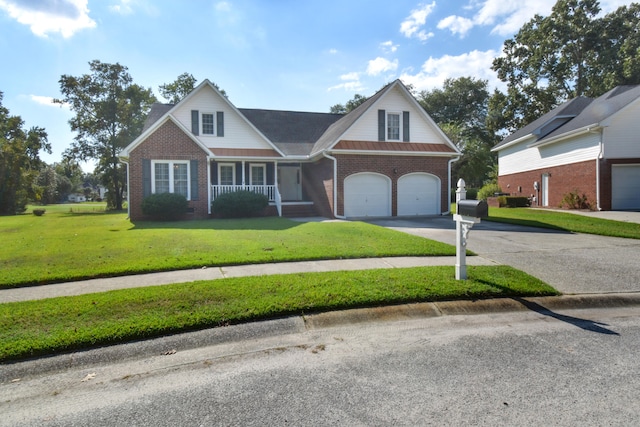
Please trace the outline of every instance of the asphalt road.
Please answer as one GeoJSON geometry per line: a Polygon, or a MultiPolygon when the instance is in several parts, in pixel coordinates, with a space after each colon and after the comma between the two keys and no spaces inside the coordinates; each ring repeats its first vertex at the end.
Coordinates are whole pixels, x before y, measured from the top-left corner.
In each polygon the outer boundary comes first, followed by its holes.
{"type": "Polygon", "coordinates": [[[637,356],[637,344],[640,340],[640,306],[626,308],[468,315],[370,323],[300,331],[289,334],[234,341],[127,362],[83,367],[40,376],[34,371],[22,378],[0,383],[0,426],[107,426],[310,425],[454,425],[524,425],[541,424],[559,426],[636,425],[640,414],[640,375],[640,360],[637,356]]]}
{"type": "MultiPolygon", "coordinates": [[[[519,226],[487,221],[474,225],[469,234],[467,244],[468,248],[483,257],[501,264],[506,264],[526,272],[546,282],[565,294],[584,293],[633,292],[640,291],[640,240],[618,238],[572,233],[519,226]]],[[[370,221],[375,224],[455,245],[455,222],[449,217],[410,220],[396,219],[370,221]]]]}

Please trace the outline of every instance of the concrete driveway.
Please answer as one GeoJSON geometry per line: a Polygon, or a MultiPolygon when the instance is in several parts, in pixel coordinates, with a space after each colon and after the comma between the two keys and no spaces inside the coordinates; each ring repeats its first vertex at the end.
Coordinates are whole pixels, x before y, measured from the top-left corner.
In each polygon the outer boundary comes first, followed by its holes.
{"type": "MultiPolygon", "coordinates": [[[[468,248],[480,256],[500,264],[510,265],[544,281],[565,294],[583,293],[640,292],[640,240],[607,237],[556,231],[485,221],[474,226],[469,234],[468,248]]],[[[450,216],[444,217],[409,219],[385,219],[368,221],[374,224],[454,245],[455,241],[455,221],[450,216]]]]}

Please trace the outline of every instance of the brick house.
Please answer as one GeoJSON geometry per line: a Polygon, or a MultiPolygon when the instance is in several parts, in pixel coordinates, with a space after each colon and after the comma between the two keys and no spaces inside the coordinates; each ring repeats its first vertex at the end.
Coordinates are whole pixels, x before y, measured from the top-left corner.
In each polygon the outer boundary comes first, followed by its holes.
{"type": "Polygon", "coordinates": [[[132,220],[144,219],[141,208],[143,198],[156,192],[180,192],[188,198],[190,218],[204,218],[211,215],[211,202],[222,193],[243,189],[263,193],[269,198],[270,214],[286,216],[317,215],[340,218],[422,215],[441,215],[449,212],[451,163],[461,154],[399,80],[390,83],[347,115],[237,108],[206,79],[177,105],[154,104],[142,132],[119,156],[128,169],[129,215],[132,220]]]}
{"type": "Polygon", "coordinates": [[[566,194],[575,193],[580,196],[585,195],[590,208],[600,210],[640,210],[640,85],[634,86],[619,86],[597,98],[578,97],[564,103],[528,125],[510,135],[492,149],[498,153],[499,176],[497,181],[503,191],[512,195],[531,196],[534,201],[533,206],[559,207],[566,194]]]}

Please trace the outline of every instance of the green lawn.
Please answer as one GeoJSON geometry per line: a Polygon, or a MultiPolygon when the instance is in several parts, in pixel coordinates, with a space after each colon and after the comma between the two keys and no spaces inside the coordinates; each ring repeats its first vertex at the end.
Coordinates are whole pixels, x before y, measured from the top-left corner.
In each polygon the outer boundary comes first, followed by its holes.
{"type": "Polygon", "coordinates": [[[518,208],[489,208],[489,216],[486,220],[538,227],[549,228],[559,230],[607,236],[640,239],[640,224],[608,220],[590,217],[569,213],[550,211],[542,209],[518,208]]]}
{"type": "Polygon", "coordinates": [[[124,213],[104,213],[104,205],[94,204],[46,206],[47,212],[41,217],[30,214],[0,218],[0,272],[0,287],[22,286],[110,276],[180,269],[243,264],[306,260],[418,255],[422,256],[455,255],[455,247],[361,222],[298,223],[287,219],[274,217],[240,220],[204,220],[160,223],[156,222],[131,223],[124,213]]]}
{"type": "Polygon", "coordinates": [[[29,357],[153,337],[166,334],[281,316],[355,307],[383,305],[411,302],[519,296],[556,295],[557,291],[540,281],[508,266],[468,267],[469,281],[454,281],[454,266],[416,268],[281,275],[227,279],[123,290],[77,296],[14,303],[0,304],[0,361],[29,357]]]}

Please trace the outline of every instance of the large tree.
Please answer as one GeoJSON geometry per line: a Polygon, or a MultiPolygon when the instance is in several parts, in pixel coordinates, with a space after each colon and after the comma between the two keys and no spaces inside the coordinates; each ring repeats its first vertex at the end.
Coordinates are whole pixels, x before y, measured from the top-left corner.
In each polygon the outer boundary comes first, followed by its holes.
{"type": "Polygon", "coordinates": [[[47,140],[47,135],[43,128],[33,127],[28,130],[23,129],[24,123],[20,116],[11,116],[8,109],[2,105],[3,93],[0,91],[0,215],[12,215],[24,211],[28,201],[37,197],[37,185],[36,181],[40,168],[43,164],[39,157],[40,150],[51,153],[51,147],[47,140]]]}
{"type": "Polygon", "coordinates": [[[345,104],[337,104],[331,107],[330,108],[330,113],[335,114],[346,114],[352,111],[369,98],[359,94],[355,94],[354,97],[345,104]]]}
{"type": "Polygon", "coordinates": [[[430,91],[422,91],[418,96],[417,100],[451,140],[463,153],[461,159],[453,164],[452,171],[456,178],[464,178],[469,187],[480,187],[487,178],[495,161],[495,156],[489,151],[496,141],[494,134],[487,130],[487,119],[489,95],[487,88],[488,81],[466,77],[462,77],[455,79],[446,79],[441,89],[437,88],[430,91]]]}
{"type": "Polygon", "coordinates": [[[125,66],[118,64],[109,64],[94,60],[89,63],[91,73],[77,77],[64,74],[59,81],[63,97],[53,101],[62,104],[67,104],[76,115],[69,121],[72,131],[78,132],[73,143],[65,154],[70,157],[83,161],[94,159],[98,161],[97,172],[101,175],[108,192],[107,201],[110,208],[121,210],[123,205],[123,195],[126,185],[125,169],[118,159],[118,153],[140,133],[145,119],[152,103],[156,101],[152,91],[134,83],[125,66]]]}
{"type": "MultiPolygon", "coordinates": [[[[177,78],[174,82],[163,84],[158,87],[161,96],[172,104],[176,104],[182,100],[186,96],[196,87],[197,79],[189,73],[185,72],[177,77],[177,78]]],[[[215,88],[224,96],[228,98],[225,90],[219,88],[218,84],[212,83],[215,88]]]]}
{"type": "Polygon", "coordinates": [[[554,6],[550,15],[546,17],[537,15],[523,26],[514,37],[504,42],[503,55],[494,60],[493,69],[501,80],[507,83],[507,94],[492,102],[492,116],[503,115],[508,118],[504,122],[507,131],[512,131],[527,124],[566,100],[579,96],[598,96],[617,85],[640,83],[640,65],[637,59],[640,45],[640,15],[637,4],[622,7],[612,14],[600,17],[600,7],[597,0],[559,0],[554,6]]]}

